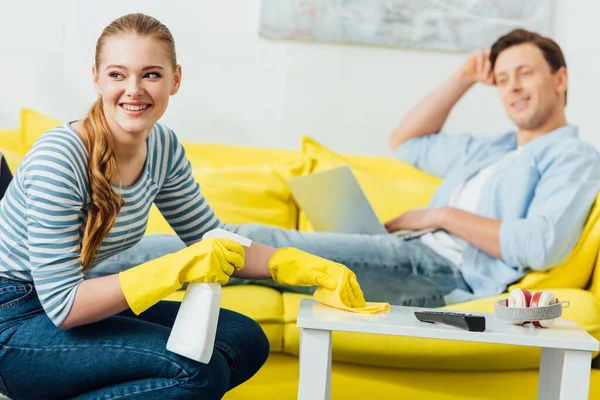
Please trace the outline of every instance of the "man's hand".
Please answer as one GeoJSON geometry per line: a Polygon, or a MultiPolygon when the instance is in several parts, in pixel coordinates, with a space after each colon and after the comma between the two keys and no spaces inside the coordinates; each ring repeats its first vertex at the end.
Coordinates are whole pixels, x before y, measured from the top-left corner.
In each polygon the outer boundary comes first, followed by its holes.
{"type": "Polygon", "coordinates": [[[391,233],[401,230],[415,230],[415,231],[427,229],[436,229],[441,227],[443,212],[443,208],[435,208],[433,209],[426,209],[412,210],[407,212],[402,215],[387,222],[385,225],[386,230],[391,233]]]}
{"type": "Polygon", "coordinates": [[[390,146],[394,154],[402,144],[410,139],[440,132],[451,110],[461,98],[475,83],[479,82],[489,85],[495,84],[488,51],[478,50],[470,53],[463,65],[435,90],[424,98],[406,114],[400,124],[390,135],[390,146]]]}
{"type": "Polygon", "coordinates": [[[467,59],[461,68],[462,74],[470,79],[474,83],[478,82],[490,85],[495,85],[493,73],[489,57],[490,51],[480,49],[472,52],[468,55],[467,59]]]}
{"type": "Polygon", "coordinates": [[[412,210],[390,221],[385,224],[386,230],[390,233],[400,230],[412,230],[441,229],[462,239],[495,258],[501,259],[502,255],[499,238],[499,234],[502,221],[479,216],[469,212],[451,207],[441,207],[439,208],[412,210]]]}

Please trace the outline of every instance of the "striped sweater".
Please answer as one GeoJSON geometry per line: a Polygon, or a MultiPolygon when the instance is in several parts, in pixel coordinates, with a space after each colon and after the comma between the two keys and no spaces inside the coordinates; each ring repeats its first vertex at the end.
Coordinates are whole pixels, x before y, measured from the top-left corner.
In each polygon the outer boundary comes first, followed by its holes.
{"type": "MultiPolygon", "coordinates": [[[[80,261],[82,239],[90,197],[90,190],[87,175],[87,150],[77,133],[66,123],[42,135],[22,161],[5,195],[0,202],[0,277],[33,283],[45,312],[55,325],[59,326],[70,312],[77,290],[84,278],[80,261]]],[[[150,207],[153,201],[181,239],[188,245],[199,241],[206,231],[223,226],[201,194],[199,186],[193,179],[191,165],[173,131],[161,124],[156,124],[152,129],[147,140],[147,156],[142,177],[130,187],[112,186],[125,202],[112,229],[102,243],[93,265],[132,246],[141,239],[146,229],[150,207]]]]}

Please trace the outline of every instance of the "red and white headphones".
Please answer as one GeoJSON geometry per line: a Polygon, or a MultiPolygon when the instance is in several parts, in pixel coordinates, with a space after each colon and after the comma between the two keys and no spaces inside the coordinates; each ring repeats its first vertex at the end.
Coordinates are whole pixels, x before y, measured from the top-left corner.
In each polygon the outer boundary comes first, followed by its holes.
{"type": "Polygon", "coordinates": [[[551,291],[539,291],[532,294],[529,290],[515,289],[510,292],[508,299],[498,301],[495,305],[495,315],[499,318],[511,321],[517,325],[522,325],[530,323],[535,327],[546,328],[552,325],[555,319],[562,315],[562,304],[551,291]]]}

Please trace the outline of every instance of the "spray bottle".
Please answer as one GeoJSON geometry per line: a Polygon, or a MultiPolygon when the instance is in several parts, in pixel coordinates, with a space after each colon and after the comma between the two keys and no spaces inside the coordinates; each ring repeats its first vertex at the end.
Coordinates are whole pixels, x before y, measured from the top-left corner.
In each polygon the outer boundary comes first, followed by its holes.
{"type": "MultiPolygon", "coordinates": [[[[183,299],[166,346],[167,350],[199,362],[207,364],[212,357],[221,303],[222,291],[220,283],[189,283],[183,299]]],[[[226,238],[237,242],[246,247],[250,247],[252,240],[218,228],[206,233],[202,238],[226,238]]]]}

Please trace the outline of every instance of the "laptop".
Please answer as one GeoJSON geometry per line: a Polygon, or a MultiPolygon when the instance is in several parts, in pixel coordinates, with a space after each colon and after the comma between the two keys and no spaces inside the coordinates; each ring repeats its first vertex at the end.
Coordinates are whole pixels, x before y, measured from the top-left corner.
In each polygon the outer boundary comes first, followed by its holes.
{"type": "MultiPolygon", "coordinates": [[[[349,166],[343,166],[304,176],[288,179],[288,185],[298,205],[305,213],[314,230],[318,232],[327,232],[353,234],[366,234],[375,235],[388,233],[384,226],[380,221],[349,166]]],[[[419,237],[426,233],[434,231],[434,228],[420,231],[404,230],[391,233],[407,240],[419,237]]]]}
{"type": "Polygon", "coordinates": [[[1,152],[0,153],[0,199],[2,199],[13,177],[6,161],[1,152]]]}

